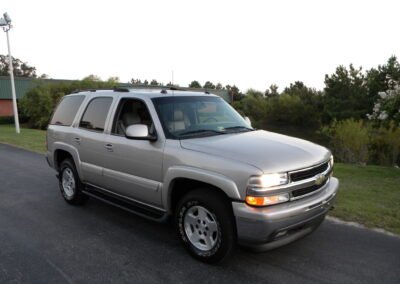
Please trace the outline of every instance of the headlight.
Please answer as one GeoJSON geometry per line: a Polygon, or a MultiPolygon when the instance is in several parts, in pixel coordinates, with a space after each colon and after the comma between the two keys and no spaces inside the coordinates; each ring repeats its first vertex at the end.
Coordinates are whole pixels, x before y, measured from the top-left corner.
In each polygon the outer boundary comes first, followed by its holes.
{"type": "Polygon", "coordinates": [[[334,157],[335,156],[331,155],[330,160],[330,167],[333,168],[334,164],[334,157]]]}
{"type": "Polygon", "coordinates": [[[274,187],[282,185],[287,184],[289,180],[287,173],[273,173],[269,174],[265,174],[260,176],[252,177],[249,180],[247,189],[246,204],[253,206],[265,206],[270,205],[277,204],[289,201],[290,198],[288,193],[282,193],[273,195],[263,196],[259,196],[258,192],[267,192],[275,189],[274,187]]]}
{"type": "Polygon", "coordinates": [[[270,174],[265,174],[261,176],[253,177],[250,178],[248,184],[249,187],[254,190],[264,190],[271,187],[287,184],[288,182],[288,174],[286,173],[274,173],[270,174]]]}

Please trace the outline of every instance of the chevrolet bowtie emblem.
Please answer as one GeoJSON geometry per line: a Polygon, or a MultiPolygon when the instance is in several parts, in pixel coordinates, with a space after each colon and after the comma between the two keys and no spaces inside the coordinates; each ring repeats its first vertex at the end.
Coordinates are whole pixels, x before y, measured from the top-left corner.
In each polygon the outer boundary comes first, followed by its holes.
{"type": "Polygon", "coordinates": [[[323,184],[326,179],[326,176],[323,174],[319,174],[315,176],[315,184],[318,185],[319,185],[323,184]]]}

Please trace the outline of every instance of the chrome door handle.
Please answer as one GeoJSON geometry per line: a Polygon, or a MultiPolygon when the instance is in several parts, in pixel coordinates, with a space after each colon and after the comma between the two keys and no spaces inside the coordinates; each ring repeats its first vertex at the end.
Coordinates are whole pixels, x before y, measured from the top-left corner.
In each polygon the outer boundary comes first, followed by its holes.
{"type": "Polygon", "coordinates": [[[113,150],[113,145],[108,143],[107,145],[106,143],[104,147],[108,150],[106,151],[112,152],[113,150]]]}

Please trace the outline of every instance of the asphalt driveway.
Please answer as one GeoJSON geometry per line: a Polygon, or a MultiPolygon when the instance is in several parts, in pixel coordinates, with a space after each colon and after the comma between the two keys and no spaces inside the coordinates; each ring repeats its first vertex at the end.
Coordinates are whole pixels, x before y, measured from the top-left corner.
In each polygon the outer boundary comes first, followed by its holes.
{"type": "Polygon", "coordinates": [[[313,234],[288,246],[266,253],[253,253],[239,248],[226,264],[213,266],[202,264],[192,259],[185,251],[175,236],[174,230],[168,225],[151,222],[111,206],[92,199],[83,207],[68,206],[61,197],[54,171],[48,167],[42,155],[0,144],[0,283],[10,282],[15,283],[110,283],[156,283],[163,282],[184,283],[188,282],[239,283],[400,283],[400,238],[389,236],[364,229],[337,224],[327,221],[313,234]]]}

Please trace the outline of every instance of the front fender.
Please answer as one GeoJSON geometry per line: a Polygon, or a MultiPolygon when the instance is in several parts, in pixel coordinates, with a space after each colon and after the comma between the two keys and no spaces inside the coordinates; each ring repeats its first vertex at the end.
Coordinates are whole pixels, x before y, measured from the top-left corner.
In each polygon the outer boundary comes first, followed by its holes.
{"type": "Polygon", "coordinates": [[[198,168],[181,166],[175,166],[170,168],[169,168],[166,174],[163,185],[162,196],[163,207],[167,209],[168,212],[171,212],[171,196],[173,181],[178,178],[185,178],[195,180],[200,182],[207,183],[221,189],[227,196],[233,199],[239,200],[241,198],[237,187],[234,181],[223,175],[213,172],[198,168]]]}

